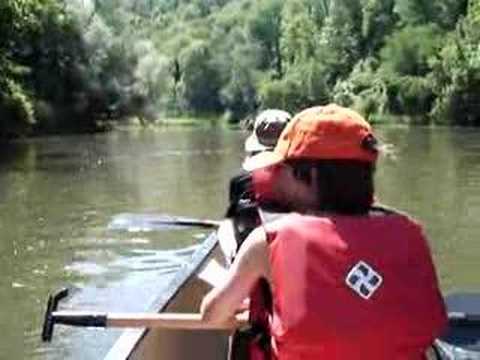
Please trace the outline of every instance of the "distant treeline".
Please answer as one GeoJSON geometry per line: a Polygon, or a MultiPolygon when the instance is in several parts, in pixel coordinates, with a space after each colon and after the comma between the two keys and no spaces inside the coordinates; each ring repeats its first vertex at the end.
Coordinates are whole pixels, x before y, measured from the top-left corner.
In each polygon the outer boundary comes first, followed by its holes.
{"type": "Polygon", "coordinates": [[[334,101],[355,108],[373,120],[400,121],[462,125],[480,125],[480,0],[0,0],[0,139],[38,133],[72,131],[98,131],[107,126],[110,120],[119,120],[135,116],[147,123],[163,117],[216,116],[234,123],[262,108],[277,107],[294,112],[307,106],[334,101]]]}

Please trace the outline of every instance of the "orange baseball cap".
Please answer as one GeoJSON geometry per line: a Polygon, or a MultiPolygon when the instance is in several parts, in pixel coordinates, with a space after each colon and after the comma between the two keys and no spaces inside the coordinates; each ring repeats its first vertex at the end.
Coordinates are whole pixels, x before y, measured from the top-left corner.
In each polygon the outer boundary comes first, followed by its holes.
{"type": "Polygon", "coordinates": [[[291,159],[338,160],[356,160],[374,163],[378,156],[377,142],[370,125],[361,115],[350,109],[333,104],[318,106],[309,108],[299,113],[290,121],[282,132],[276,146],[273,151],[260,153],[248,159],[242,166],[249,171],[273,165],[291,159]]]}

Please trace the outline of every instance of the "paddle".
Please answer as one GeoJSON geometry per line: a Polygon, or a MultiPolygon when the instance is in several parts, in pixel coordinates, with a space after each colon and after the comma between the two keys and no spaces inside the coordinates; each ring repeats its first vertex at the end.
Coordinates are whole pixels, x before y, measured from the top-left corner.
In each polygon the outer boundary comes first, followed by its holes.
{"type": "Polygon", "coordinates": [[[47,342],[51,341],[55,324],[59,324],[84,327],[96,327],[147,328],[158,328],[196,330],[233,330],[246,325],[248,321],[247,317],[238,316],[230,321],[219,323],[209,323],[202,320],[200,314],[184,313],[108,313],[81,311],[57,311],[58,303],[68,295],[68,289],[62,289],[55,294],[50,296],[48,302],[43,325],[42,336],[42,341],[47,342]]]}
{"type": "Polygon", "coordinates": [[[189,227],[197,227],[213,229],[218,228],[221,222],[220,221],[205,219],[199,219],[184,217],[172,216],[163,214],[133,213],[122,213],[114,216],[108,226],[108,230],[114,230],[134,232],[144,232],[156,230],[168,230],[189,227]]]}
{"type": "MultiPolygon", "coordinates": [[[[57,311],[58,303],[68,295],[68,289],[63,289],[49,297],[43,325],[42,338],[43,342],[50,342],[52,338],[55,324],[85,327],[157,328],[193,330],[233,330],[248,324],[247,317],[238,316],[231,321],[219,323],[209,323],[202,321],[200,314],[182,313],[109,313],[78,311],[57,311]]],[[[439,353],[447,351],[452,352],[458,347],[464,351],[479,352],[480,324],[479,306],[480,294],[455,294],[446,297],[450,327],[449,333],[435,344],[439,353]]]]}

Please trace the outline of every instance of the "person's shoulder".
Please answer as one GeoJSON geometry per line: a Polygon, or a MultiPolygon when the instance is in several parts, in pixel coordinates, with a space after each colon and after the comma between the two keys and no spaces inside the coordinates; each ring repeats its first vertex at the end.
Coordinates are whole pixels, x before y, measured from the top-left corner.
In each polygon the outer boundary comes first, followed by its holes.
{"type": "Polygon", "coordinates": [[[297,232],[298,230],[306,227],[315,226],[317,230],[324,226],[328,227],[332,226],[333,222],[332,217],[325,215],[313,215],[305,214],[294,212],[289,212],[281,215],[264,224],[266,231],[270,233],[283,232],[297,232]]]}
{"type": "Polygon", "coordinates": [[[413,221],[415,221],[413,217],[407,212],[403,210],[398,209],[398,208],[383,204],[384,203],[376,203],[370,207],[370,215],[375,216],[395,216],[404,218],[409,219],[413,221]]]}
{"type": "Polygon", "coordinates": [[[393,207],[378,203],[375,203],[371,208],[370,212],[370,216],[375,217],[379,216],[382,217],[403,223],[406,225],[416,229],[422,231],[423,227],[420,221],[407,212],[393,207]]]}
{"type": "Polygon", "coordinates": [[[264,212],[264,224],[267,229],[277,229],[290,226],[299,220],[301,216],[300,214],[294,212],[282,213],[278,213],[264,212]]]}

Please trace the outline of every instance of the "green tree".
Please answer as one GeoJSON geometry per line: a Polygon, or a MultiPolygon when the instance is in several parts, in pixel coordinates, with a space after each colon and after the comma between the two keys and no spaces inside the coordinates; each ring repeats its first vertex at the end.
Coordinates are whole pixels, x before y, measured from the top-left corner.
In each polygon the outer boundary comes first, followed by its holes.
{"type": "Polygon", "coordinates": [[[480,1],[478,0],[470,0],[468,6],[468,16],[473,26],[474,25],[475,26],[480,24],[480,1]]]}
{"type": "Polygon", "coordinates": [[[426,115],[430,112],[435,97],[433,87],[428,76],[432,69],[431,62],[441,47],[442,35],[436,24],[428,24],[430,25],[408,26],[395,32],[389,37],[385,45],[380,52],[381,66],[378,75],[383,78],[388,88],[388,109],[395,114],[403,114],[419,116],[423,116],[422,121],[427,121],[426,115]]]}
{"type": "Polygon", "coordinates": [[[357,63],[348,78],[337,82],[333,91],[333,101],[344,106],[351,107],[368,117],[372,115],[382,115],[386,113],[389,104],[388,91],[388,85],[384,78],[377,73],[378,65],[378,61],[373,58],[368,58],[357,63]]]}
{"type": "Polygon", "coordinates": [[[27,42],[30,36],[39,30],[39,19],[34,15],[44,6],[53,6],[53,2],[45,1],[35,1],[5,0],[0,3],[0,127],[0,138],[5,138],[18,136],[28,133],[36,123],[31,92],[25,79],[31,70],[21,58],[31,50],[27,42]]]}
{"type": "MultiPolygon", "coordinates": [[[[303,0],[288,0],[285,3],[282,15],[281,38],[281,45],[282,57],[286,59],[287,65],[294,65],[308,60],[316,55],[316,47],[318,40],[318,30],[317,23],[309,3],[303,0]]],[[[319,24],[320,28],[322,23],[319,24]]]]}
{"type": "Polygon", "coordinates": [[[357,0],[339,0],[331,3],[329,14],[325,19],[317,37],[316,58],[321,62],[323,67],[329,71],[324,74],[326,82],[332,89],[338,78],[345,78],[351,71],[355,63],[361,59],[361,37],[362,17],[358,15],[361,14],[361,3],[357,0]]]}
{"type": "Polygon", "coordinates": [[[283,107],[293,112],[308,106],[334,100],[354,107],[368,114],[387,113],[424,117],[430,114],[437,121],[448,119],[459,124],[478,125],[479,54],[480,5],[478,0],[235,0],[91,0],[2,0],[0,7],[0,138],[39,132],[100,130],[107,120],[136,116],[146,121],[153,120],[160,114],[204,113],[227,114],[225,118],[236,121],[263,106],[283,107]]]}
{"type": "Polygon", "coordinates": [[[420,25],[434,22],[441,27],[450,29],[454,27],[459,17],[466,14],[468,2],[468,0],[396,0],[395,11],[402,23],[409,25],[420,25]]]}
{"type": "Polygon", "coordinates": [[[281,78],[284,72],[282,54],[280,46],[283,0],[266,0],[257,2],[256,6],[252,9],[251,16],[247,21],[247,28],[248,32],[252,38],[260,43],[263,50],[263,69],[272,69],[275,78],[281,78]]]}
{"type": "Polygon", "coordinates": [[[459,125],[480,126],[480,74],[480,23],[479,19],[480,7],[479,2],[472,1],[467,18],[458,24],[456,29],[447,40],[437,59],[433,63],[433,70],[432,79],[437,97],[432,114],[438,122],[452,122],[459,125]]]}
{"type": "Polygon", "coordinates": [[[363,54],[367,57],[375,55],[380,48],[384,45],[386,36],[388,36],[392,31],[396,22],[396,16],[394,12],[394,8],[395,4],[394,0],[364,0],[362,8],[362,36],[363,54]]]}
{"type": "Polygon", "coordinates": [[[442,35],[437,26],[433,25],[423,25],[425,26],[406,27],[392,34],[388,39],[385,46],[380,50],[380,56],[382,63],[382,67],[388,72],[401,75],[424,76],[430,71],[429,63],[429,59],[437,53],[441,46],[442,35]]]}
{"type": "Polygon", "coordinates": [[[187,48],[182,51],[180,55],[180,63],[183,70],[180,85],[180,102],[185,110],[198,113],[207,112],[218,112],[221,108],[220,95],[221,79],[219,74],[212,61],[212,55],[210,51],[210,44],[203,41],[195,41],[187,48]]]}
{"type": "Polygon", "coordinates": [[[227,114],[227,118],[231,121],[241,119],[254,112],[257,106],[257,80],[259,72],[258,69],[261,61],[260,56],[261,50],[258,43],[248,41],[248,36],[240,30],[236,30],[231,32],[224,41],[214,41],[215,43],[224,45],[215,48],[215,61],[217,67],[223,75],[221,94],[221,100],[227,114]]]}

